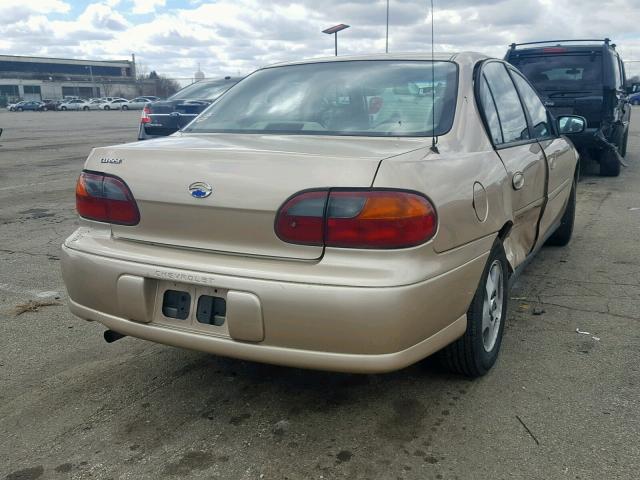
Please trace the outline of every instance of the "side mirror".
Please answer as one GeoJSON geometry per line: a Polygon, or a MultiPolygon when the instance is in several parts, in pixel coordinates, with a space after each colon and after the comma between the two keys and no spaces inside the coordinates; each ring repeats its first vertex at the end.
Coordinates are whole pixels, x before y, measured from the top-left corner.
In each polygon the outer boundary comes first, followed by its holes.
{"type": "Polygon", "coordinates": [[[566,116],[561,116],[557,118],[557,122],[558,130],[560,134],[575,134],[583,132],[586,129],[587,123],[586,119],[581,116],[570,115],[566,116]]]}

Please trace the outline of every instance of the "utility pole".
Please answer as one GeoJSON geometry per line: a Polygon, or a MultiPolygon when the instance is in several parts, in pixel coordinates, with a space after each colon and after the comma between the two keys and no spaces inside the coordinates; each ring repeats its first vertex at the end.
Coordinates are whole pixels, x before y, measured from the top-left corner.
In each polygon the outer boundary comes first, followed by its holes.
{"type": "Polygon", "coordinates": [[[389,0],[387,0],[386,5],[386,43],[385,52],[388,53],[389,39],[389,0]]]}

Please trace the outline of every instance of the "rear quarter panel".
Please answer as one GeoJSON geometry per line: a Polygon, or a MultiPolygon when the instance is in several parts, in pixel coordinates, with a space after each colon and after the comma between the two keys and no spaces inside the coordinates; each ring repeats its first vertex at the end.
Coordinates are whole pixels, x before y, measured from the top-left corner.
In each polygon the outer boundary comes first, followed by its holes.
{"type": "Polygon", "coordinates": [[[435,206],[438,216],[438,230],[433,240],[433,249],[439,253],[444,252],[496,233],[508,222],[512,220],[510,188],[505,168],[492,146],[484,130],[473,94],[472,73],[468,66],[461,66],[458,97],[454,122],[451,131],[437,140],[438,154],[430,149],[431,138],[425,138],[425,148],[383,161],[375,178],[374,187],[405,188],[415,190],[427,195],[435,206]],[[474,184],[476,193],[474,199],[474,184]]]}

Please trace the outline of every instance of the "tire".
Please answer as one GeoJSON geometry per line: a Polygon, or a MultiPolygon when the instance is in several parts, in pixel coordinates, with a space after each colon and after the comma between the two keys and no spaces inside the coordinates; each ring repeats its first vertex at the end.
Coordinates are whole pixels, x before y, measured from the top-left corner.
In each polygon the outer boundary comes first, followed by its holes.
{"type": "Polygon", "coordinates": [[[68,108],[64,106],[59,109],[62,111],[66,111],[67,109],[68,108]]]}
{"type": "Polygon", "coordinates": [[[463,336],[439,352],[438,356],[442,365],[450,371],[474,378],[485,375],[496,362],[500,348],[507,314],[508,294],[508,279],[509,265],[502,244],[497,241],[491,251],[479,284],[467,313],[467,327],[463,336]],[[491,277],[494,281],[490,282],[491,277]]]}
{"type": "Polygon", "coordinates": [[[600,175],[608,177],[615,177],[619,176],[621,168],[621,164],[615,152],[610,149],[608,149],[600,153],[599,164],[600,162],[600,175]]]}
{"type": "Polygon", "coordinates": [[[125,111],[129,109],[129,107],[125,105],[124,105],[121,107],[123,111],[125,111]]]}
{"type": "Polygon", "coordinates": [[[576,198],[576,180],[574,179],[568,201],[567,205],[561,219],[561,224],[553,234],[547,239],[546,244],[550,246],[566,246],[571,240],[575,220],[576,198]]]}
{"type": "Polygon", "coordinates": [[[17,110],[18,112],[22,112],[25,110],[21,107],[18,107],[17,110]]]}
{"type": "Polygon", "coordinates": [[[110,107],[107,105],[105,105],[103,109],[106,110],[110,110],[110,107]]]}

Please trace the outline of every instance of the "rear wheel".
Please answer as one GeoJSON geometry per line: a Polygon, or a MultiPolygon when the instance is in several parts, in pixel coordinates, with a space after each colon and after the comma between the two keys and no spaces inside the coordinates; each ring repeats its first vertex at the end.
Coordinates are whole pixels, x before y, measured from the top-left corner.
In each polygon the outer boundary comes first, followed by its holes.
{"type": "Polygon", "coordinates": [[[123,111],[125,111],[129,109],[129,107],[125,105],[123,105],[122,108],[123,111]]]}
{"type": "Polygon", "coordinates": [[[88,106],[84,106],[83,109],[84,111],[88,111],[89,109],[89,107],[88,106]]]}
{"type": "Polygon", "coordinates": [[[566,246],[571,239],[574,225],[576,202],[576,181],[574,179],[568,202],[562,217],[560,226],[558,228],[549,238],[546,243],[547,245],[556,246],[566,246]]]}
{"type": "Polygon", "coordinates": [[[104,110],[110,110],[110,107],[107,105],[105,105],[104,108],[104,110]]]}
{"type": "Polygon", "coordinates": [[[509,265],[502,244],[498,242],[494,245],[484,270],[479,284],[467,313],[467,326],[465,334],[438,354],[441,362],[448,370],[471,377],[478,377],[487,373],[495,363],[500,349],[504,328],[507,310],[509,265]]]}
{"type": "Polygon", "coordinates": [[[23,112],[23,108],[22,107],[18,107],[17,110],[19,112],[23,112]]]}
{"type": "Polygon", "coordinates": [[[60,110],[65,111],[67,110],[67,107],[63,106],[60,108],[60,110]]]}

